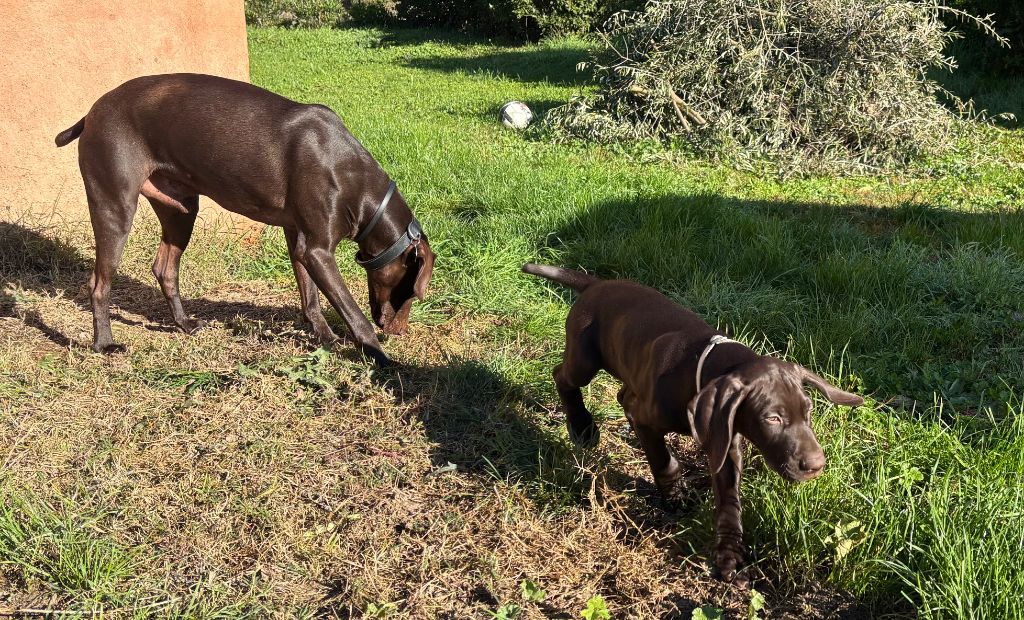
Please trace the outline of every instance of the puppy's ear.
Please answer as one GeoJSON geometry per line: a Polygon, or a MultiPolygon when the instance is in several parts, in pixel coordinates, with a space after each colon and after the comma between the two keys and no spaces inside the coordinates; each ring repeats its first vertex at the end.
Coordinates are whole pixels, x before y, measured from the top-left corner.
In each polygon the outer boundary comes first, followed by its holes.
{"type": "Polygon", "coordinates": [[[688,404],[687,411],[692,435],[707,453],[711,473],[716,474],[723,468],[734,434],[734,420],[739,406],[746,396],[747,392],[746,385],[734,377],[727,375],[718,378],[704,387],[688,404]]]}
{"type": "Polygon", "coordinates": [[[427,288],[432,276],[435,259],[435,255],[430,248],[425,239],[423,239],[415,253],[414,261],[418,264],[418,270],[413,289],[414,294],[420,301],[424,300],[427,288]]]}
{"type": "Polygon", "coordinates": [[[858,406],[863,404],[864,400],[859,396],[839,389],[829,383],[819,376],[803,367],[799,367],[802,374],[802,382],[810,385],[814,387],[820,392],[830,401],[835,404],[850,406],[858,406]]]}

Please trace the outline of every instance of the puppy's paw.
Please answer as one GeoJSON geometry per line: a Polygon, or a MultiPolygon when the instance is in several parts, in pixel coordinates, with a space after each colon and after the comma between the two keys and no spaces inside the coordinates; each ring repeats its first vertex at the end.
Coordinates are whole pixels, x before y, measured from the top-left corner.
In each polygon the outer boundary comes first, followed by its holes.
{"type": "Polygon", "coordinates": [[[716,577],[725,582],[730,583],[737,587],[744,588],[748,587],[750,582],[749,576],[742,570],[744,566],[743,554],[735,549],[723,549],[716,552],[715,565],[715,571],[716,577]]]}
{"type": "Polygon", "coordinates": [[[593,449],[598,445],[600,437],[600,432],[596,424],[592,422],[578,430],[571,424],[567,424],[568,434],[571,440],[576,446],[586,449],[593,449]]]}
{"type": "Polygon", "coordinates": [[[692,498],[686,487],[681,477],[666,483],[657,480],[657,484],[664,509],[668,512],[676,512],[682,510],[692,503],[692,498]]]}

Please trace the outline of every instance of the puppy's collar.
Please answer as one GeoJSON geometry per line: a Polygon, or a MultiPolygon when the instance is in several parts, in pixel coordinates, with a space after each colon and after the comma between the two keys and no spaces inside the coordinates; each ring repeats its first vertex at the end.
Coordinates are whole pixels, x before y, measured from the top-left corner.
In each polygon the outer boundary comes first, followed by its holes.
{"type": "Polygon", "coordinates": [[[713,335],[699,357],[696,373],[696,389],[699,393],[701,389],[701,379],[703,366],[706,359],[711,351],[716,345],[735,341],[723,335],[713,335]]]}

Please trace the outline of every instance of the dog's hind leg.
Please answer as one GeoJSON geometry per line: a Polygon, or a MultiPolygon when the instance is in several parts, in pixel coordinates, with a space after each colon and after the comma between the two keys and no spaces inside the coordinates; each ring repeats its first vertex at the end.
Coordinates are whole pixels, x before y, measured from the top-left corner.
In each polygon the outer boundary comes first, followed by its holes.
{"type": "Polygon", "coordinates": [[[151,204],[161,224],[162,231],[161,240],[152,268],[152,272],[157,280],[168,303],[175,324],[186,333],[193,333],[205,325],[203,321],[189,317],[184,311],[179,292],[179,275],[180,259],[190,240],[198,212],[198,196],[185,197],[176,203],[184,208],[184,212],[175,206],[170,206],[164,201],[147,193],[144,186],[143,191],[151,204]]]}
{"type": "Polygon", "coordinates": [[[111,286],[120,262],[138,203],[138,193],[131,194],[127,192],[107,193],[97,184],[87,181],[86,190],[96,249],[96,262],[89,282],[90,296],[93,314],[94,338],[92,349],[97,352],[108,353],[123,351],[125,346],[114,343],[111,330],[109,305],[111,286]]]}
{"type": "Polygon", "coordinates": [[[284,230],[291,262],[298,286],[303,315],[322,345],[328,346],[340,339],[329,326],[324,316],[320,305],[319,290],[303,264],[294,256],[297,243],[297,230],[293,228],[285,228],[284,230]]]}
{"type": "Polygon", "coordinates": [[[571,333],[567,333],[566,348],[562,363],[555,367],[553,374],[555,385],[567,417],[567,426],[569,435],[573,442],[584,447],[595,447],[599,440],[599,430],[584,403],[581,388],[589,384],[600,369],[598,353],[584,329],[578,336],[574,337],[571,333]]]}

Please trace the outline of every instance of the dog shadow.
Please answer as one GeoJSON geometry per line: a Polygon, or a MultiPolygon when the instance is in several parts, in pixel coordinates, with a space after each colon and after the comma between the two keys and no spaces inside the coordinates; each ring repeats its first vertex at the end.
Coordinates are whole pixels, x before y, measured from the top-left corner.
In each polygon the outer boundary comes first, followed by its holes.
{"type": "MultiPolygon", "coordinates": [[[[51,297],[58,296],[74,302],[80,309],[92,313],[87,284],[93,267],[93,260],[65,241],[17,223],[0,222],[0,315],[19,318],[60,347],[88,346],[88,343],[77,343],[67,335],[47,324],[37,311],[18,312],[16,291],[20,289],[51,297]]],[[[119,272],[111,286],[111,320],[128,325],[142,326],[151,331],[168,332],[178,331],[173,324],[166,300],[156,283],[148,284],[119,272]],[[146,324],[129,318],[126,314],[144,317],[146,324]]],[[[270,323],[283,317],[299,319],[298,308],[258,305],[244,301],[225,301],[202,298],[183,299],[187,313],[199,319],[229,323],[238,317],[270,323]]]]}

